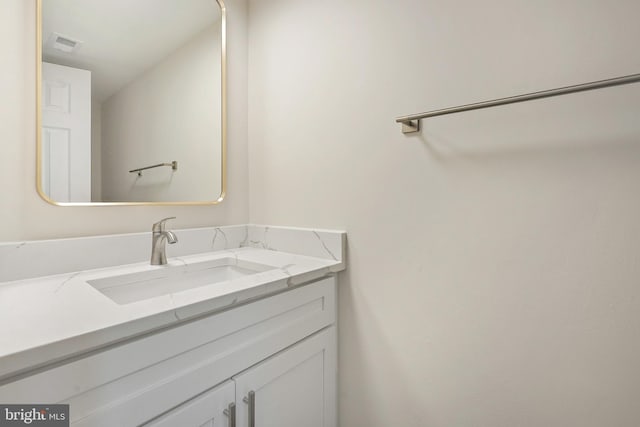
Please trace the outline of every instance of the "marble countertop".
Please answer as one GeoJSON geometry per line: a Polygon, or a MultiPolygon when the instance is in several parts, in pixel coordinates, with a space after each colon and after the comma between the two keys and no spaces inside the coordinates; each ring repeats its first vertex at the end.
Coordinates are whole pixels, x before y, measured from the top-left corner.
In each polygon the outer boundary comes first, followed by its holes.
{"type": "Polygon", "coordinates": [[[0,338],[0,379],[7,379],[39,367],[44,366],[155,330],[175,325],[188,319],[233,307],[249,300],[259,298],[333,274],[344,269],[342,260],[321,258],[253,247],[243,247],[169,258],[169,266],[179,266],[225,258],[229,258],[232,262],[245,262],[269,265],[268,270],[238,278],[125,304],[118,304],[87,283],[87,280],[108,276],[166,268],[162,266],[151,266],[146,262],[39,277],[0,283],[0,323],[2,327],[0,338]]]}

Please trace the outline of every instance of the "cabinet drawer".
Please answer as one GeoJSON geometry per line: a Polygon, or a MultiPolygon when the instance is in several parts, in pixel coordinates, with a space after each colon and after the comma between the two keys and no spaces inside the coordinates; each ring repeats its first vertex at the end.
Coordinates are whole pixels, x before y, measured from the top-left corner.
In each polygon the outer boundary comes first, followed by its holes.
{"type": "Polygon", "coordinates": [[[335,278],[329,278],[194,321],[143,337],[0,387],[0,401],[7,403],[42,402],[51,403],[69,403],[71,407],[71,420],[74,425],[96,425],[117,426],[136,425],[204,391],[313,333],[335,322],[335,278]],[[142,395],[150,397],[144,413],[138,420],[112,420],[104,425],[100,420],[112,413],[111,408],[118,407],[127,412],[136,406],[134,402],[142,395]]]}

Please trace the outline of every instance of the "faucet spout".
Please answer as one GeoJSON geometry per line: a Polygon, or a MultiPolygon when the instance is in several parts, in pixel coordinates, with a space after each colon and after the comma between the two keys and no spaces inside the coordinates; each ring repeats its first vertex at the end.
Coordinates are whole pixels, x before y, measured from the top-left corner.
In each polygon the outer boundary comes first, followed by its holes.
{"type": "Polygon", "coordinates": [[[170,244],[174,244],[178,242],[178,239],[174,232],[170,231],[165,231],[164,234],[168,243],[170,244]]]}
{"type": "Polygon", "coordinates": [[[174,232],[165,229],[165,222],[170,219],[174,219],[176,217],[166,218],[153,225],[152,230],[152,252],[150,261],[151,265],[167,265],[166,250],[166,243],[173,244],[177,243],[178,239],[174,232]]]}

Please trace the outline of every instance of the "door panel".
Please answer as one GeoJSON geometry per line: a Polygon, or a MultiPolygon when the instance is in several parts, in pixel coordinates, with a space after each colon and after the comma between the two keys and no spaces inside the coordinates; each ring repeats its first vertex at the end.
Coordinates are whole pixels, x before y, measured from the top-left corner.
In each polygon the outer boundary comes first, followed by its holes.
{"type": "Polygon", "coordinates": [[[258,390],[255,405],[256,414],[260,415],[261,422],[257,425],[267,427],[294,426],[323,427],[323,353],[318,353],[292,369],[271,380],[258,390]],[[304,420],[304,424],[300,424],[301,420],[304,420]]]}
{"type": "Polygon", "coordinates": [[[43,164],[42,165],[43,189],[50,198],[57,201],[70,201],[70,131],[69,129],[60,129],[44,127],[42,133],[43,164]]]}
{"type": "Polygon", "coordinates": [[[236,385],[236,400],[238,407],[238,427],[254,427],[250,424],[251,412],[255,418],[255,427],[336,427],[335,403],[336,365],[335,328],[331,327],[311,337],[235,377],[236,385]],[[253,404],[249,398],[250,392],[254,393],[253,404]]]}
{"type": "Polygon", "coordinates": [[[91,75],[89,71],[43,62],[42,67],[42,161],[42,188],[49,198],[58,202],[91,202],[91,75]]]}

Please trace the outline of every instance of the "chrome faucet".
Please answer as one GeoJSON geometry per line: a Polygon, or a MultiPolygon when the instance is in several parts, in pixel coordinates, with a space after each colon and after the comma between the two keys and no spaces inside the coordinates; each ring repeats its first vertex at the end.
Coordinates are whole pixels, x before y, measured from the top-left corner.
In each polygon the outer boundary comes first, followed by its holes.
{"type": "Polygon", "coordinates": [[[165,222],[171,219],[175,219],[175,217],[168,217],[152,225],[152,244],[151,265],[167,265],[166,250],[166,244],[164,243],[174,244],[178,242],[177,236],[171,231],[165,230],[165,222]]]}

